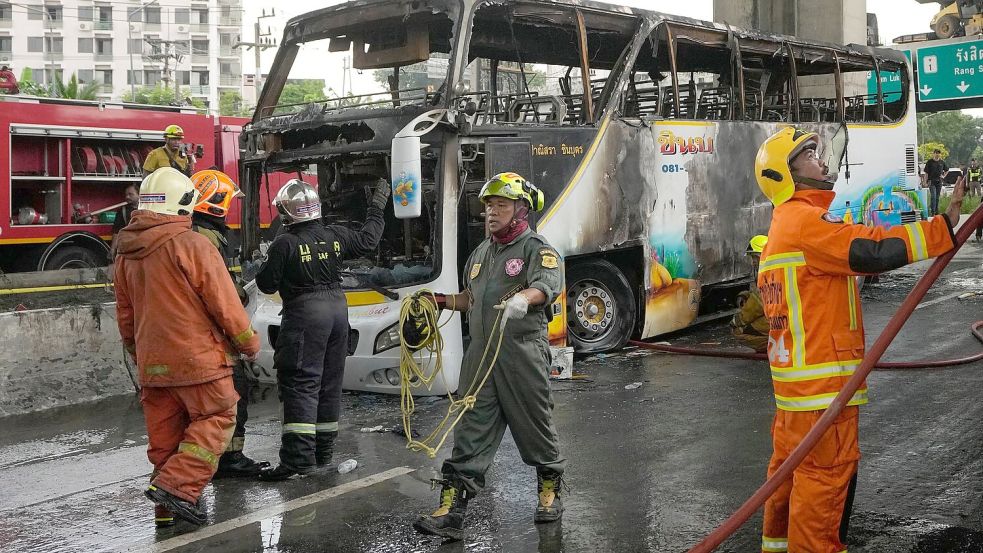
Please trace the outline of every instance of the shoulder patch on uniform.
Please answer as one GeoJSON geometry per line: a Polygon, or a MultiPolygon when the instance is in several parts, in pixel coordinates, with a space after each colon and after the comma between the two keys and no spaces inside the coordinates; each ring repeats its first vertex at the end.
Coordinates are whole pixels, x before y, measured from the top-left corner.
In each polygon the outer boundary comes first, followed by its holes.
{"type": "Polygon", "coordinates": [[[514,258],[506,261],[505,266],[505,273],[510,277],[514,277],[518,275],[522,270],[524,265],[524,260],[520,258],[514,258]]]}
{"type": "Polygon", "coordinates": [[[558,267],[558,261],[556,256],[552,255],[546,255],[544,254],[541,259],[541,263],[544,268],[554,269],[558,267]]]}
{"type": "Polygon", "coordinates": [[[472,265],[469,276],[470,279],[473,279],[477,277],[480,271],[481,265],[480,263],[476,263],[472,265]]]}
{"type": "Polygon", "coordinates": [[[822,219],[828,222],[833,223],[844,223],[843,219],[839,217],[828,212],[826,212],[822,215],[822,219]]]}

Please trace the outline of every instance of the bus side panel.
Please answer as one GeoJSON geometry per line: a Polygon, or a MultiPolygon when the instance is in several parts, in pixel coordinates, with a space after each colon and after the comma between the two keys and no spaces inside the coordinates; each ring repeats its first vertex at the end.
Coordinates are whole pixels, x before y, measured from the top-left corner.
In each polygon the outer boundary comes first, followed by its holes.
{"type": "Polygon", "coordinates": [[[849,223],[860,223],[870,226],[888,227],[929,217],[927,191],[921,188],[917,162],[917,144],[914,118],[910,116],[897,125],[850,125],[848,146],[849,176],[842,170],[835,190],[837,194],[830,211],[849,223]]]}

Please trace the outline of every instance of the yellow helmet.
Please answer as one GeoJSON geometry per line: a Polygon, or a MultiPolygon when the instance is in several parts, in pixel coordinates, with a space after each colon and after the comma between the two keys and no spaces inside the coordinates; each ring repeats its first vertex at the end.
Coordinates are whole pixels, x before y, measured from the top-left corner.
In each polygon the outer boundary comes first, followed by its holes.
{"type": "Polygon", "coordinates": [[[513,200],[525,200],[533,212],[540,212],[545,207],[545,196],[540,190],[521,176],[515,173],[501,173],[494,176],[485,183],[479,194],[479,199],[483,202],[489,197],[498,196],[513,200]]]}
{"type": "Polygon", "coordinates": [[[183,128],[177,125],[170,125],[165,128],[164,133],[164,138],[184,138],[184,133],[183,128]]]}
{"type": "Polygon", "coordinates": [[[746,253],[750,254],[753,253],[761,254],[766,244],[767,244],[768,238],[766,235],[756,235],[750,239],[746,253]]]}
{"type": "Polygon", "coordinates": [[[754,171],[758,186],[766,197],[776,206],[780,205],[789,199],[794,192],[795,185],[789,164],[792,159],[808,147],[818,148],[819,140],[818,134],[797,129],[793,127],[786,127],[777,132],[764,141],[756,154],[754,171]]]}

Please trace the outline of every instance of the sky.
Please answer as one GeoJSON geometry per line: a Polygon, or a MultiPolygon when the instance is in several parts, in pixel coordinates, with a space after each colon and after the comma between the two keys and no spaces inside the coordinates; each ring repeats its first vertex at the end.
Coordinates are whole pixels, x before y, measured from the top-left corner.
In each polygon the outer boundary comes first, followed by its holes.
{"type": "MultiPolygon", "coordinates": [[[[938,8],[937,4],[921,4],[913,0],[867,0],[867,12],[877,13],[882,42],[887,43],[896,36],[928,31],[928,23],[938,8]]],[[[326,6],[342,3],[338,0],[292,0],[288,2],[273,2],[265,0],[243,0],[245,29],[244,34],[250,38],[254,32],[251,24],[264,10],[268,13],[275,9],[278,17],[263,19],[263,27],[272,26],[273,34],[278,36],[282,33],[283,23],[291,17],[326,6]]],[[[690,0],[686,3],[675,0],[622,0],[619,4],[708,20],[712,20],[712,0],[690,0]]],[[[263,58],[265,64],[269,64],[273,58],[272,50],[268,50],[263,58]]]]}
{"type": "MultiPolygon", "coordinates": [[[[897,36],[928,31],[931,18],[938,10],[938,4],[921,4],[914,0],[866,0],[867,11],[877,14],[881,41],[888,45],[897,36]]],[[[292,0],[288,2],[273,2],[266,0],[243,0],[244,16],[244,41],[253,36],[253,21],[264,11],[276,10],[276,17],[263,19],[262,28],[265,33],[268,26],[274,37],[282,36],[283,24],[290,18],[319,8],[342,3],[340,0],[292,0]]],[[[676,0],[619,0],[619,4],[712,21],[713,9],[713,0],[689,0],[683,3],[676,0]]],[[[262,54],[263,72],[267,73],[275,55],[275,49],[268,49],[262,54]]],[[[253,56],[251,52],[246,52],[244,72],[253,72],[253,56]]],[[[970,110],[976,115],[983,115],[983,110],[970,110]]],[[[851,2],[864,0],[845,0],[851,2]]]]}

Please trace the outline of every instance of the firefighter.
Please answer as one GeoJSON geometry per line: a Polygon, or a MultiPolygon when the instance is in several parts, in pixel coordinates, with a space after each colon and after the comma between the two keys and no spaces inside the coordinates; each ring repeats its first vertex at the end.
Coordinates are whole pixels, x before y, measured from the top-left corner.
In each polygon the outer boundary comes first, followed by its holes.
{"type": "MultiPolygon", "coordinates": [[[[206,237],[222,256],[227,267],[231,267],[234,262],[234,256],[229,243],[230,230],[226,223],[226,218],[232,201],[243,194],[229,176],[217,170],[208,170],[195,173],[191,179],[199,195],[199,199],[192,215],[192,230],[206,237]]],[[[256,476],[268,463],[258,463],[246,456],[243,452],[245,437],[245,426],[248,419],[249,387],[244,365],[245,361],[240,360],[234,367],[233,382],[239,398],[236,408],[236,424],[231,442],[220,458],[215,478],[249,476],[256,476]]],[[[243,306],[247,305],[248,297],[238,277],[230,271],[230,276],[243,306]]]]}
{"type": "MultiPolygon", "coordinates": [[[[953,227],[958,223],[965,182],[957,183],[947,212],[926,221],[904,224],[887,229],[847,223],[829,212],[835,178],[822,159],[818,135],[789,127],[772,135],[760,147],[755,162],[755,175],[761,191],[776,205],[759,269],[758,285],[770,325],[767,349],[777,408],[772,428],[773,452],[767,471],[770,477],[820,417],[862,361],[864,354],[864,330],[856,276],[874,274],[943,254],[954,247],[953,227]]],[[[868,402],[866,383],[858,389],[836,421],[787,482],[765,504],[762,551],[828,553],[844,551],[860,450],[858,442],[858,406],[868,402]]]]}
{"type": "Polygon", "coordinates": [[[463,386],[484,374],[484,368],[478,366],[489,341],[498,344],[498,334],[491,334],[499,311],[507,321],[497,360],[472,409],[467,411],[456,428],[453,455],[442,464],[442,479],[434,482],[442,485],[439,507],[429,515],[420,516],[412,525],[420,533],[461,540],[468,502],[485,486],[485,477],[507,428],[511,431],[524,463],[536,467],[538,498],[533,520],[538,523],[558,521],[562,516],[561,483],[566,461],[560,451],[558,436],[551,414],[553,405],[548,378],[550,359],[547,325],[552,313],[550,306],[562,289],[561,258],[543,237],[531,230],[527,219],[530,210],[541,211],[545,202],[542,192],[516,173],[501,173],[487,181],[478,195],[485,206],[487,229],[491,235],[473,251],[465,265],[464,293],[436,296],[438,307],[468,313],[470,342],[463,359],[460,380],[463,386]]]}
{"type": "Polygon", "coordinates": [[[286,230],[273,241],[256,278],[258,289],[267,294],[279,291],[283,304],[281,326],[275,342],[274,367],[283,404],[282,437],[279,466],[260,473],[259,479],[270,481],[285,480],[330,463],[338,430],[342,382],[349,335],[347,303],[340,285],[342,262],[345,258],[363,256],[376,249],[384,229],[384,210],[391,193],[390,185],[382,180],[369,203],[365,222],[359,231],[339,226],[322,224],[319,195],[312,186],[298,179],[286,182],[273,200],[286,230]]]}
{"type": "Polygon", "coordinates": [[[183,128],[177,125],[170,125],[165,128],[163,136],[165,140],[164,145],[151,151],[144,162],[143,171],[145,177],[161,167],[171,167],[190,178],[194,172],[194,166],[196,162],[195,154],[191,153],[183,142],[184,136],[183,128]]]}
{"type": "Polygon", "coordinates": [[[190,179],[173,168],[161,168],[145,179],[141,186],[140,203],[129,225],[120,232],[114,279],[118,324],[123,343],[139,369],[142,402],[149,438],[148,457],[154,467],[151,484],[145,493],[156,505],[156,519],[159,525],[173,524],[173,515],[198,525],[206,523],[206,516],[198,501],[204,486],[210,481],[217,468],[219,456],[227,449],[235,424],[235,406],[238,399],[232,378],[234,359],[241,354],[254,359],[260,343],[239,300],[220,255],[205,237],[191,231],[191,216],[198,195],[190,179]]]}
{"type": "Polygon", "coordinates": [[[742,292],[738,296],[738,309],[731,321],[732,334],[757,352],[764,353],[767,346],[769,326],[768,320],[764,313],[761,298],[757,286],[756,281],[761,252],[767,241],[767,237],[763,235],[756,235],[750,241],[745,253],[750,257],[754,271],[752,276],[755,280],[750,284],[750,289],[742,292]]]}
{"type": "MultiPolygon", "coordinates": [[[[981,193],[981,181],[983,181],[983,169],[975,158],[972,158],[967,171],[969,185],[968,196],[973,196],[980,197],[981,193]]],[[[983,237],[983,226],[979,226],[975,232],[975,239],[978,243],[983,237]]]]}

